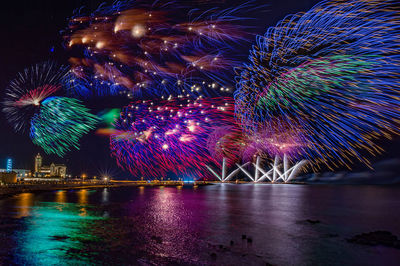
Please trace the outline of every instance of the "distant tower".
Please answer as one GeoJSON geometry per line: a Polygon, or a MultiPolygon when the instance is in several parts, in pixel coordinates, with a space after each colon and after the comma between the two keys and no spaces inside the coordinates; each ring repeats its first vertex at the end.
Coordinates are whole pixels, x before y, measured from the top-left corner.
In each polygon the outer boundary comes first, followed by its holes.
{"type": "Polygon", "coordinates": [[[54,163],[53,162],[50,166],[50,176],[56,176],[57,174],[56,168],[54,163]]]}
{"type": "Polygon", "coordinates": [[[9,158],[7,160],[7,165],[6,170],[8,173],[12,172],[12,160],[13,159],[9,158]]]}
{"type": "Polygon", "coordinates": [[[39,173],[41,169],[42,165],[42,158],[40,154],[38,153],[35,158],[35,173],[39,173]]]}

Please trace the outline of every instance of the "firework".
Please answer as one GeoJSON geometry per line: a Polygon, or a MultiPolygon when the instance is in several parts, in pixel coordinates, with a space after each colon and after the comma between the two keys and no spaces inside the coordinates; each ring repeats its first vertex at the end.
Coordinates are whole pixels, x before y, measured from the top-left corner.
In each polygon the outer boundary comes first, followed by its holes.
{"type": "Polygon", "coordinates": [[[207,141],[207,147],[208,151],[214,160],[218,162],[222,162],[225,157],[227,167],[230,167],[236,163],[240,162],[241,160],[243,150],[246,144],[246,141],[241,129],[237,124],[233,126],[224,126],[215,128],[209,135],[207,141]]]}
{"type": "Polygon", "coordinates": [[[307,163],[308,162],[304,160],[297,162],[292,166],[290,166],[290,162],[285,154],[283,157],[283,163],[279,162],[282,160],[278,157],[280,156],[275,156],[275,160],[271,165],[272,169],[268,170],[263,170],[260,164],[260,157],[256,157],[256,163],[253,163],[254,168],[254,176],[249,173],[243,166],[237,164],[238,169],[242,170],[248,178],[254,182],[261,182],[267,179],[272,182],[275,182],[281,180],[286,183],[290,181],[296,177],[296,176],[307,163]]]}
{"type": "Polygon", "coordinates": [[[31,118],[40,110],[42,101],[48,97],[57,94],[61,87],[61,85],[68,74],[68,68],[52,62],[44,62],[25,69],[24,71],[17,74],[16,78],[12,80],[6,90],[5,100],[3,103],[3,110],[8,120],[13,126],[16,131],[24,131],[29,127],[31,118]]]}
{"type": "Polygon", "coordinates": [[[75,95],[83,96],[100,95],[113,95],[127,92],[129,97],[135,94],[156,95],[197,95],[208,94],[204,90],[228,91],[233,67],[237,64],[236,53],[231,52],[245,39],[246,34],[243,26],[237,25],[245,18],[235,16],[240,10],[251,9],[248,3],[235,8],[219,11],[215,8],[200,13],[172,3],[162,4],[157,2],[152,5],[143,2],[123,1],[110,6],[103,6],[88,16],[77,14],[71,18],[69,26],[64,32],[65,44],[74,56],[70,58],[72,78],[69,83],[74,87],[69,91],[75,95]]]}
{"type": "Polygon", "coordinates": [[[268,29],[266,35],[257,37],[257,42],[250,54],[250,61],[240,69],[235,93],[236,115],[247,134],[257,136],[262,139],[270,156],[281,155],[281,148],[292,157],[310,159],[313,168],[324,164],[332,168],[342,165],[350,167],[355,159],[369,165],[366,153],[375,155],[382,150],[376,143],[377,138],[389,138],[397,133],[400,111],[399,92],[400,57],[398,53],[400,43],[397,39],[400,27],[400,17],[393,1],[373,1],[361,0],[343,1],[323,1],[307,12],[288,16],[273,27],[268,29]]]}
{"type": "Polygon", "coordinates": [[[135,102],[124,108],[119,119],[115,123],[115,130],[110,139],[112,155],[116,158],[119,165],[128,170],[135,176],[141,176],[151,178],[163,177],[170,173],[178,174],[189,173],[198,176],[204,176],[206,164],[214,163],[218,164],[209,153],[206,147],[208,137],[215,127],[234,125],[233,106],[233,99],[229,98],[201,99],[194,100],[183,98],[171,98],[167,100],[154,102],[150,101],[135,102]]]}
{"type": "Polygon", "coordinates": [[[98,121],[97,117],[89,113],[89,110],[81,104],[79,100],[65,97],[49,97],[41,103],[40,112],[34,115],[31,121],[31,128],[30,135],[34,144],[42,147],[46,153],[50,154],[50,153],[62,156],[73,148],[79,149],[79,142],[80,138],[94,128],[98,121]]]}
{"type": "Polygon", "coordinates": [[[121,111],[122,110],[118,108],[114,108],[112,109],[106,109],[97,114],[97,115],[101,121],[99,128],[96,130],[96,134],[109,137],[111,135],[117,131],[113,128],[113,124],[115,120],[119,118],[121,111]]]}

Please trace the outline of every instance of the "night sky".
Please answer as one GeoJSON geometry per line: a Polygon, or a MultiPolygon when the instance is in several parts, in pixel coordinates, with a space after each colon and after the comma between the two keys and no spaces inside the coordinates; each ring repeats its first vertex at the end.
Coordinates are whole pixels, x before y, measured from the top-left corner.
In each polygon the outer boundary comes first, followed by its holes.
{"type": "MultiPolygon", "coordinates": [[[[85,5],[90,10],[94,10],[102,1],[91,1],[67,0],[63,1],[47,0],[33,0],[16,1],[7,1],[7,6],[2,6],[1,23],[2,27],[0,71],[0,82],[1,98],[4,97],[5,88],[10,80],[14,78],[16,73],[33,64],[51,59],[63,64],[67,64],[68,55],[62,46],[62,40],[60,30],[66,28],[68,19],[72,14],[73,10],[85,5]]],[[[74,150],[70,152],[63,158],[45,155],[41,148],[33,144],[27,133],[15,133],[1,111],[0,116],[0,168],[5,168],[6,158],[11,157],[14,161],[14,168],[33,169],[33,157],[39,152],[44,156],[44,164],[57,163],[64,163],[68,166],[69,172],[74,175],[85,173],[92,175],[98,175],[100,170],[114,169],[122,179],[130,174],[118,171],[114,159],[110,157],[108,138],[97,136],[93,132],[85,136],[81,141],[81,151],[74,150]]],[[[264,8],[266,12],[260,12],[256,14],[257,27],[255,31],[263,35],[267,28],[273,25],[288,14],[308,10],[319,1],[311,0],[274,0],[272,1],[259,1],[260,4],[269,4],[264,8]]],[[[103,99],[91,100],[87,105],[96,112],[106,107],[123,107],[129,100],[115,98],[110,101],[107,97],[107,102],[103,99]]],[[[388,151],[377,159],[381,160],[386,157],[398,157],[398,140],[394,143],[386,143],[382,146],[388,151]]],[[[227,7],[244,1],[225,0],[227,1],[208,1],[208,4],[216,2],[223,2],[227,7]]],[[[246,55],[251,45],[250,41],[247,48],[242,52],[246,55]]]]}

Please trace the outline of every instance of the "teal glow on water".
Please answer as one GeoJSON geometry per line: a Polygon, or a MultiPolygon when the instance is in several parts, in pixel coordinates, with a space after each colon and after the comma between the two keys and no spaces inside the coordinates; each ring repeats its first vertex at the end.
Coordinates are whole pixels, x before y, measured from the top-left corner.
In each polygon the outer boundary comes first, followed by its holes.
{"type": "Polygon", "coordinates": [[[400,187],[271,185],[239,185],[221,184],[196,188],[188,187],[137,187],[90,190],[55,191],[42,193],[23,193],[0,201],[0,264],[41,265],[166,265],[203,265],[207,264],[224,265],[264,265],[268,263],[275,265],[395,265],[400,259],[400,250],[383,246],[371,247],[349,243],[345,240],[361,233],[385,229],[400,237],[400,217],[398,213],[400,187]],[[321,221],[314,224],[307,222],[307,219],[321,221]]]}
{"type": "Polygon", "coordinates": [[[34,194],[26,193],[16,196],[15,200],[21,203],[17,212],[18,216],[26,216],[22,224],[23,230],[15,232],[16,246],[15,255],[17,264],[53,265],[59,264],[63,264],[67,259],[69,263],[76,264],[84,258],[69,257],[68,251],[81,249],[82,243],[86,240],[92,240],[96,236],[85,234],[86,229],[91,226],[93,220],[103,219],[90,211],[91,206],[87,206],[87,198],[88,194],[87,190],[80,190],[78,193],[78,203],[71,203],[65,202],[67,191],[61,191],[55,192],[55,202],[37,202],[33,205],[29,198],[34,197],[34,194]]]}

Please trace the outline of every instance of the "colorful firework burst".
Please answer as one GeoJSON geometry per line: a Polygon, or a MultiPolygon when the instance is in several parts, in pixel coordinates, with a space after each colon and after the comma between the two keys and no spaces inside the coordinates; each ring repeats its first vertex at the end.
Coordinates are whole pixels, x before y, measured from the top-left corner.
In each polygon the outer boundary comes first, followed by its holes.
{"type": "Polygon", "coordinates": [[[186,98],[169,98],[168,100],[155,102],[149,101],[135,102],[124,108],[119,119],[115,123],[115,130],[110,139],[111,152],[120,166],[128,170],[136,177],[141,176],[148,178],[162,177],[169,173],[180,174],[190,173],[199,177],[204,176],[205,171],[204,164],[217,163],[208,152],[206,146],[207,138],[216,126],[234,126],[233,99],[227,98],[201,99],[193,100],[186,98]]]}
{"type": "Polygon", "coordinates": [[[247,144],[246,138],[242,133],[241,128],[236,124],[234,125],[217,127],[209,134],[206,145],[209,152],[212,158],[220,164],[225,157],[227,167],[230,167],[237,163],[241,162],[242,157],[242,153],[247,144]]]}
{"type": "Polygon", "coordinates": [[[41,105],[40,112],[34,115],[31,121],[31,125],[30,136],[35,144],[43,148],[46,153],[50,154],[50,153],[62,156],[73,148],[79,149],[79,142],[80,138],[94,128],[99,119],[96,116],[89,113],[89,110],[81,104],[79,100],[65,97],[49,97],[42,102],[41,105]]]}
{"type": "Polygon", "coordinates": [[[381,151],[375,140],[379,138],[389,138],[397,133],[400,112],[399,91],[400,57],[398,53],[400,46],[398,39],[400,24],[400,14],[393,1],[341,0],[337,1],[323,1],[307,12],[290,15],[268,30],[265,36],[257,36],[257,42],[250,54],[250,61],[240,69],[235,95],[236,115],[243,127],[249,135],[264,136],[270,156],[280,152],[269,149],[276,144],[286,143],[291,145],[289,152],[293,157],[304,157],[312,162],[314,167],[324,165],[337,167],[343,165],[350,167],[355,159],[369,165],[366,153],[375,155],[381,151]]]}
{"type": "Polygon", "coordinates": [[[16,78],[12,80],[6,90],[6,95],[3,104],[3,110],[8,120],[16,131],[25,131],[30,125],[31,118],[40,110],[42,101],[51,96],[55,95],[59,91],[64,80],[68,74],[68,68],[64,66],[61,66],[53,62],[44,62],[32,66],[17,74],[16,78]]]}
{"type": "Polygon", "coordinates": [[[127,92],[128,96],[136,94],[155,95],[208,95],[207,91],[229,91],[229,86],[233,77],[232,69],[237,63],[237,52],[232,52],[237,45],[245,40],[244,36],[248,35],[244,26],[238,25],[246,18],[235,16],[242,10],[251,10],[251,4],[246,4],[233,8],[218,11],[214,8],[201,13],[173,3],[163,4],[156,2],[152,4],[142,1],[120,1],[111,6],[102,6],[89,16],[77,14],[71,18],[69,26],[64,33],[66,47],[75,55],[70,58],[72,78],[69,83],[74,87],[69,91],[75,95],[83,96],[102,95],[112,95],[127,92]]]}

